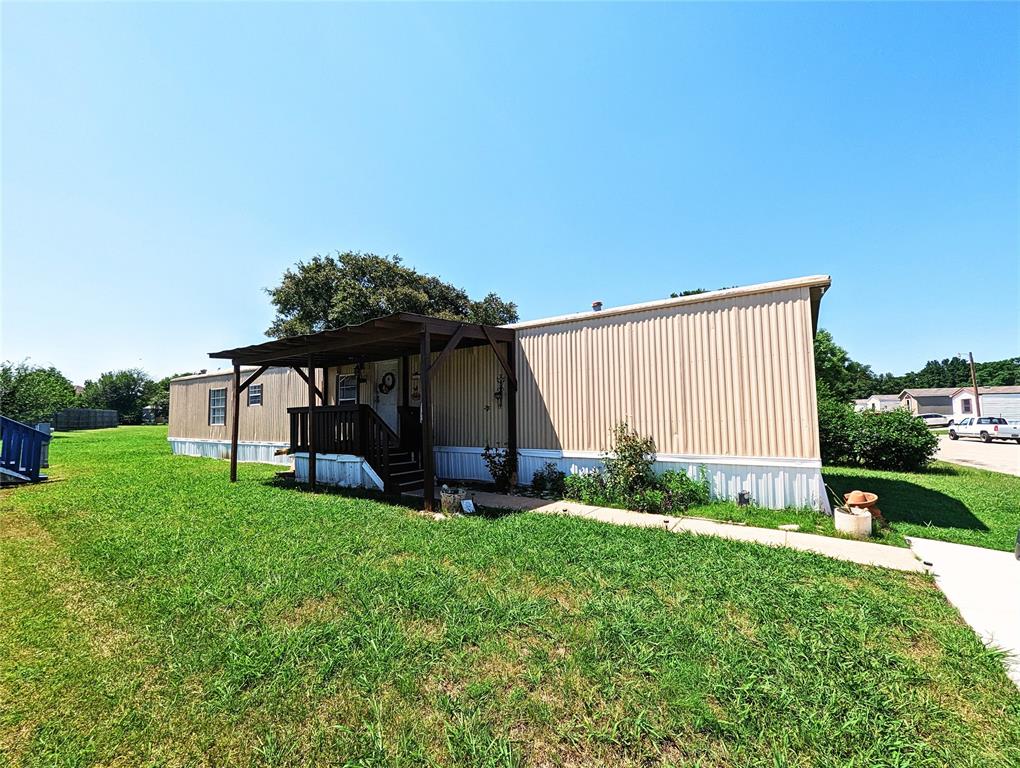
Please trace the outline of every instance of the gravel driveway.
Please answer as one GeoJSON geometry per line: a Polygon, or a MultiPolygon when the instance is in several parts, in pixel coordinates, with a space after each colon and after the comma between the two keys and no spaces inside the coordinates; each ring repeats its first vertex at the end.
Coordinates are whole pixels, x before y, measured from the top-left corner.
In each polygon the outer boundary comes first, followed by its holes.
{"type": "Polygon", "coordinates": [[[944,435],[939,437],[939,450],[937,458],[944,461],[1020,476],[1020,445],[1013,441],[995,441],[986,444],[976,439],[960,439],[954,442],[944,435]]]}

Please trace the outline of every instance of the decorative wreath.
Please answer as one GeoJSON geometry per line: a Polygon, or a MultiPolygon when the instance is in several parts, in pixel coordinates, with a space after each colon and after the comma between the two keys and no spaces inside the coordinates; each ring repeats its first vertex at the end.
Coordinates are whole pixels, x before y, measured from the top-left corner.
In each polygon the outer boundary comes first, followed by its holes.
{"type": "Polygon", "coordinates": [[[393,390],[396,383],[396,379],[393,372],[386,372],[382,377],[381,381],[378,385],[378,391],[383,394],[387,394],[393,390]]]}

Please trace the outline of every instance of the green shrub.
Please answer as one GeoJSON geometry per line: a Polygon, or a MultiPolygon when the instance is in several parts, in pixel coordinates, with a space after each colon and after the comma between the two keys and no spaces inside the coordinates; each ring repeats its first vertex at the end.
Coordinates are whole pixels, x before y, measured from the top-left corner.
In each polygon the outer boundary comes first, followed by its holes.
{"type": "Polygon", "coordinates": [[[819,434],[822,462],[827,465],[855,465],[867,468],[906,471],[916,471],[924,468],[931,462],[937,452],[938,440],[923,421],[916,418],[906,409],[878,412],[873,411],[855,412],[849,404],[823,397],[818,400],[819,434]]]}
{"type": "Polygon", "coordinates": [[[622,499],[634,498],[645,489],[655,485],[654,463],[656,459],[656,446],[651,437],[642,437],[625,422],[621,422],[613,429],[613,451],[603,455],[607,485],[610,496],[622,499]]]}
{"type": "Polygon", "coordinates": [[[577,501],[587,504],[600,505],[611,503],[608,497],[606,475],[597,469],[584,469],[566,476],[564,480],[564,498],[577,501]]]}
{"type": "Polygon", "coordinates": [[[867,468],[901,471],[916,471],[924,468],[934,459],[938,446],[938,439],[925,423],[905,409],[896,409],[891,411],[879,412],[868,411],[854,415],[856,419],[852,437],[854,456],[858,463],[867,468]]]}
{"type": "Polygon", "coordinates": [[[514,472],[516,471],[516,456],[510,454],[505,448],[494,448],[486,446],[482,453],[482,457],[494,482],[495,487],[498,492],[504,492],[510,489],[514,472]]]}
{"type": "Polygon", "coordinates": [[[659,476],[657,484],[664,496],[663,508],[670,512],[683,512],[691,507],[708,504],[711,499],[711,488],[706,468],[700,465],[698,480],[691,478],[687,473],[670,470],[663,473],[659,476]]]}
{"type": "Polygon", "coordinates": [[[655,488],[647,488],[637,493],[634,499],[633,508],[639,511],[654,514],[658,514],[666,511],[666,495],[662,490],[655,488]]]}
{"type": "Polygon", "coordinates": [[[849,404],[829,397],[822,397],[817,401],[820,445],[822,462],[827,465],[850,464],[854,463],[855,457],[853,439],[860,416],[849,404]]]}
{"type": "Polygon", "coordinates": [[[566,475],[552,462],[547,462],[542,468],[534,473],[531,486],[533,492],[544,498],[553,498],[558,499],[563,497],[565,489],[565,481],[566,475]]]}

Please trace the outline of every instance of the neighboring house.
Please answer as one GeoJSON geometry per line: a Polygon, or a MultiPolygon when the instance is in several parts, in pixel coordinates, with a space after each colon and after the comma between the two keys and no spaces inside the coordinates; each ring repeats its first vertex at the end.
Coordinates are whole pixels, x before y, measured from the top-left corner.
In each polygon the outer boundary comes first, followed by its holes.
{"type": "Polygon", "coordinates": [[[868,409],[869,400],[867,397],[862,399],[854,399],[852,403],[854,411],[861,412],[868,409]]]}
{"type": "MultiPolygon", "coordinates": [[[[1000,416],[1007,419],[1020,419],[1020,386],[995,386],[991,387],[979,387],[981,415],[986,416],[1000,416]]],[[[977,415],[973,388],[958,388],[952,396],[953,416],[954,422],[969,416],[977,415]]]]}
{"type": "Polygon", "coordinates": [[[883,411],[889,411],[894,410],[902,405],[899,395],[892,394],[890,395],[873,395],[865,400],[865,407],[860,410],[883,411]]]}
{"type": "Polygon", "coordinates": [[[624,420],[657,443],[657,469],[677,468],[696,476],[703,466],[717,496],[731,499],[744,489],[763,507],[824,506],[812,349],[820,299],[830,283],[828,276],[814,276],[494,327],[400,313],[358,325],[213,353],[211,357],[232,361],[235,371],[178,378],[171,383],[170,441],[176,453],[230,457],[235,395],[240,416],[235,460],[271,460],[278,449],[292,451],[298,480],[378,487],[397,492],[423,487],[429,499],[435,478],[446,480],[490,480],[482,455],[485,446],[505,446],[519,457],[519,481],[526,483],[548,461],[568,472],[601,465],[601,454],[610,449],[612,426],[624,420]],[[249,405],[251,384],[261,384],[259,406],[249,405]],[[315,373],[311,386],[303,378],[309,368],[315,373]],[[428,365],[421,366],[422,351],[429,350],[428,365]]]}
{"type": "Polygon", "coordinates": [[[950,387],[948,388],[916,388],[906,389],[898,396],[902,406],[908,408],[913,414],[932,413],[950,416],[953,412],[952,396],[957,392],[959,388],[950,387]]]}

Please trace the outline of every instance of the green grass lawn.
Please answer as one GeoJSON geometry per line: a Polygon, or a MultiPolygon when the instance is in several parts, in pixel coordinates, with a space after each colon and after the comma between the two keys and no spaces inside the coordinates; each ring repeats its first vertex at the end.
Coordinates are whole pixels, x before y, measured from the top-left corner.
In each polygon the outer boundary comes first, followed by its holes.
{"type": "Polygon", "coordinates": [[[1000,766],[1020,764],[1020,692],[1008,681],[997,654],[984,648],[926,576],[883,571],[794,551],[532,513],[433,522],[401,507],[335,494],[313,495],[273,485],[274,467],[241,465],[239,483],[230,485],[225,462],[170,456],[163,428],[142,427],[58,435],[51,446],[52,483],[0,492],[0,766],[156,765],[545,766],[1000,766]]]}
{"type": "MultiPolygon", "coordinates": [[[[918,473],[902,473],[827,466],[823,471],[824,480],[831,489],[840,495],[855,489],[871,491],[879,495],[879,508],[890,523],[889,527],[878,532],[875,541],[906,547],[906,536],[916,536],[1008,551],[1013,551],[1020,526],[1020,477],[936,461],[929,471],[918,473]]],[[[788,509],[776,510],[753,507],[740,507],[731,502],[715,502],[708,505],[691,508],[687,515],[771,528],[790,523],[798,523],[801,531],[831,536],[837,536],[831,518],[809,509],[788,509]]]]}
{"type": "Polygon", "coordinates": [[[879,494],[878,506],[890,523],[893,536],[916,536],[1009,551],[1013,550],[1020,525],[1020,477],[936,461],[929,471],[921,473],[903,473],[832,467],[823,469],[824,481],[839,495],[858,488],[879,494]]]}

